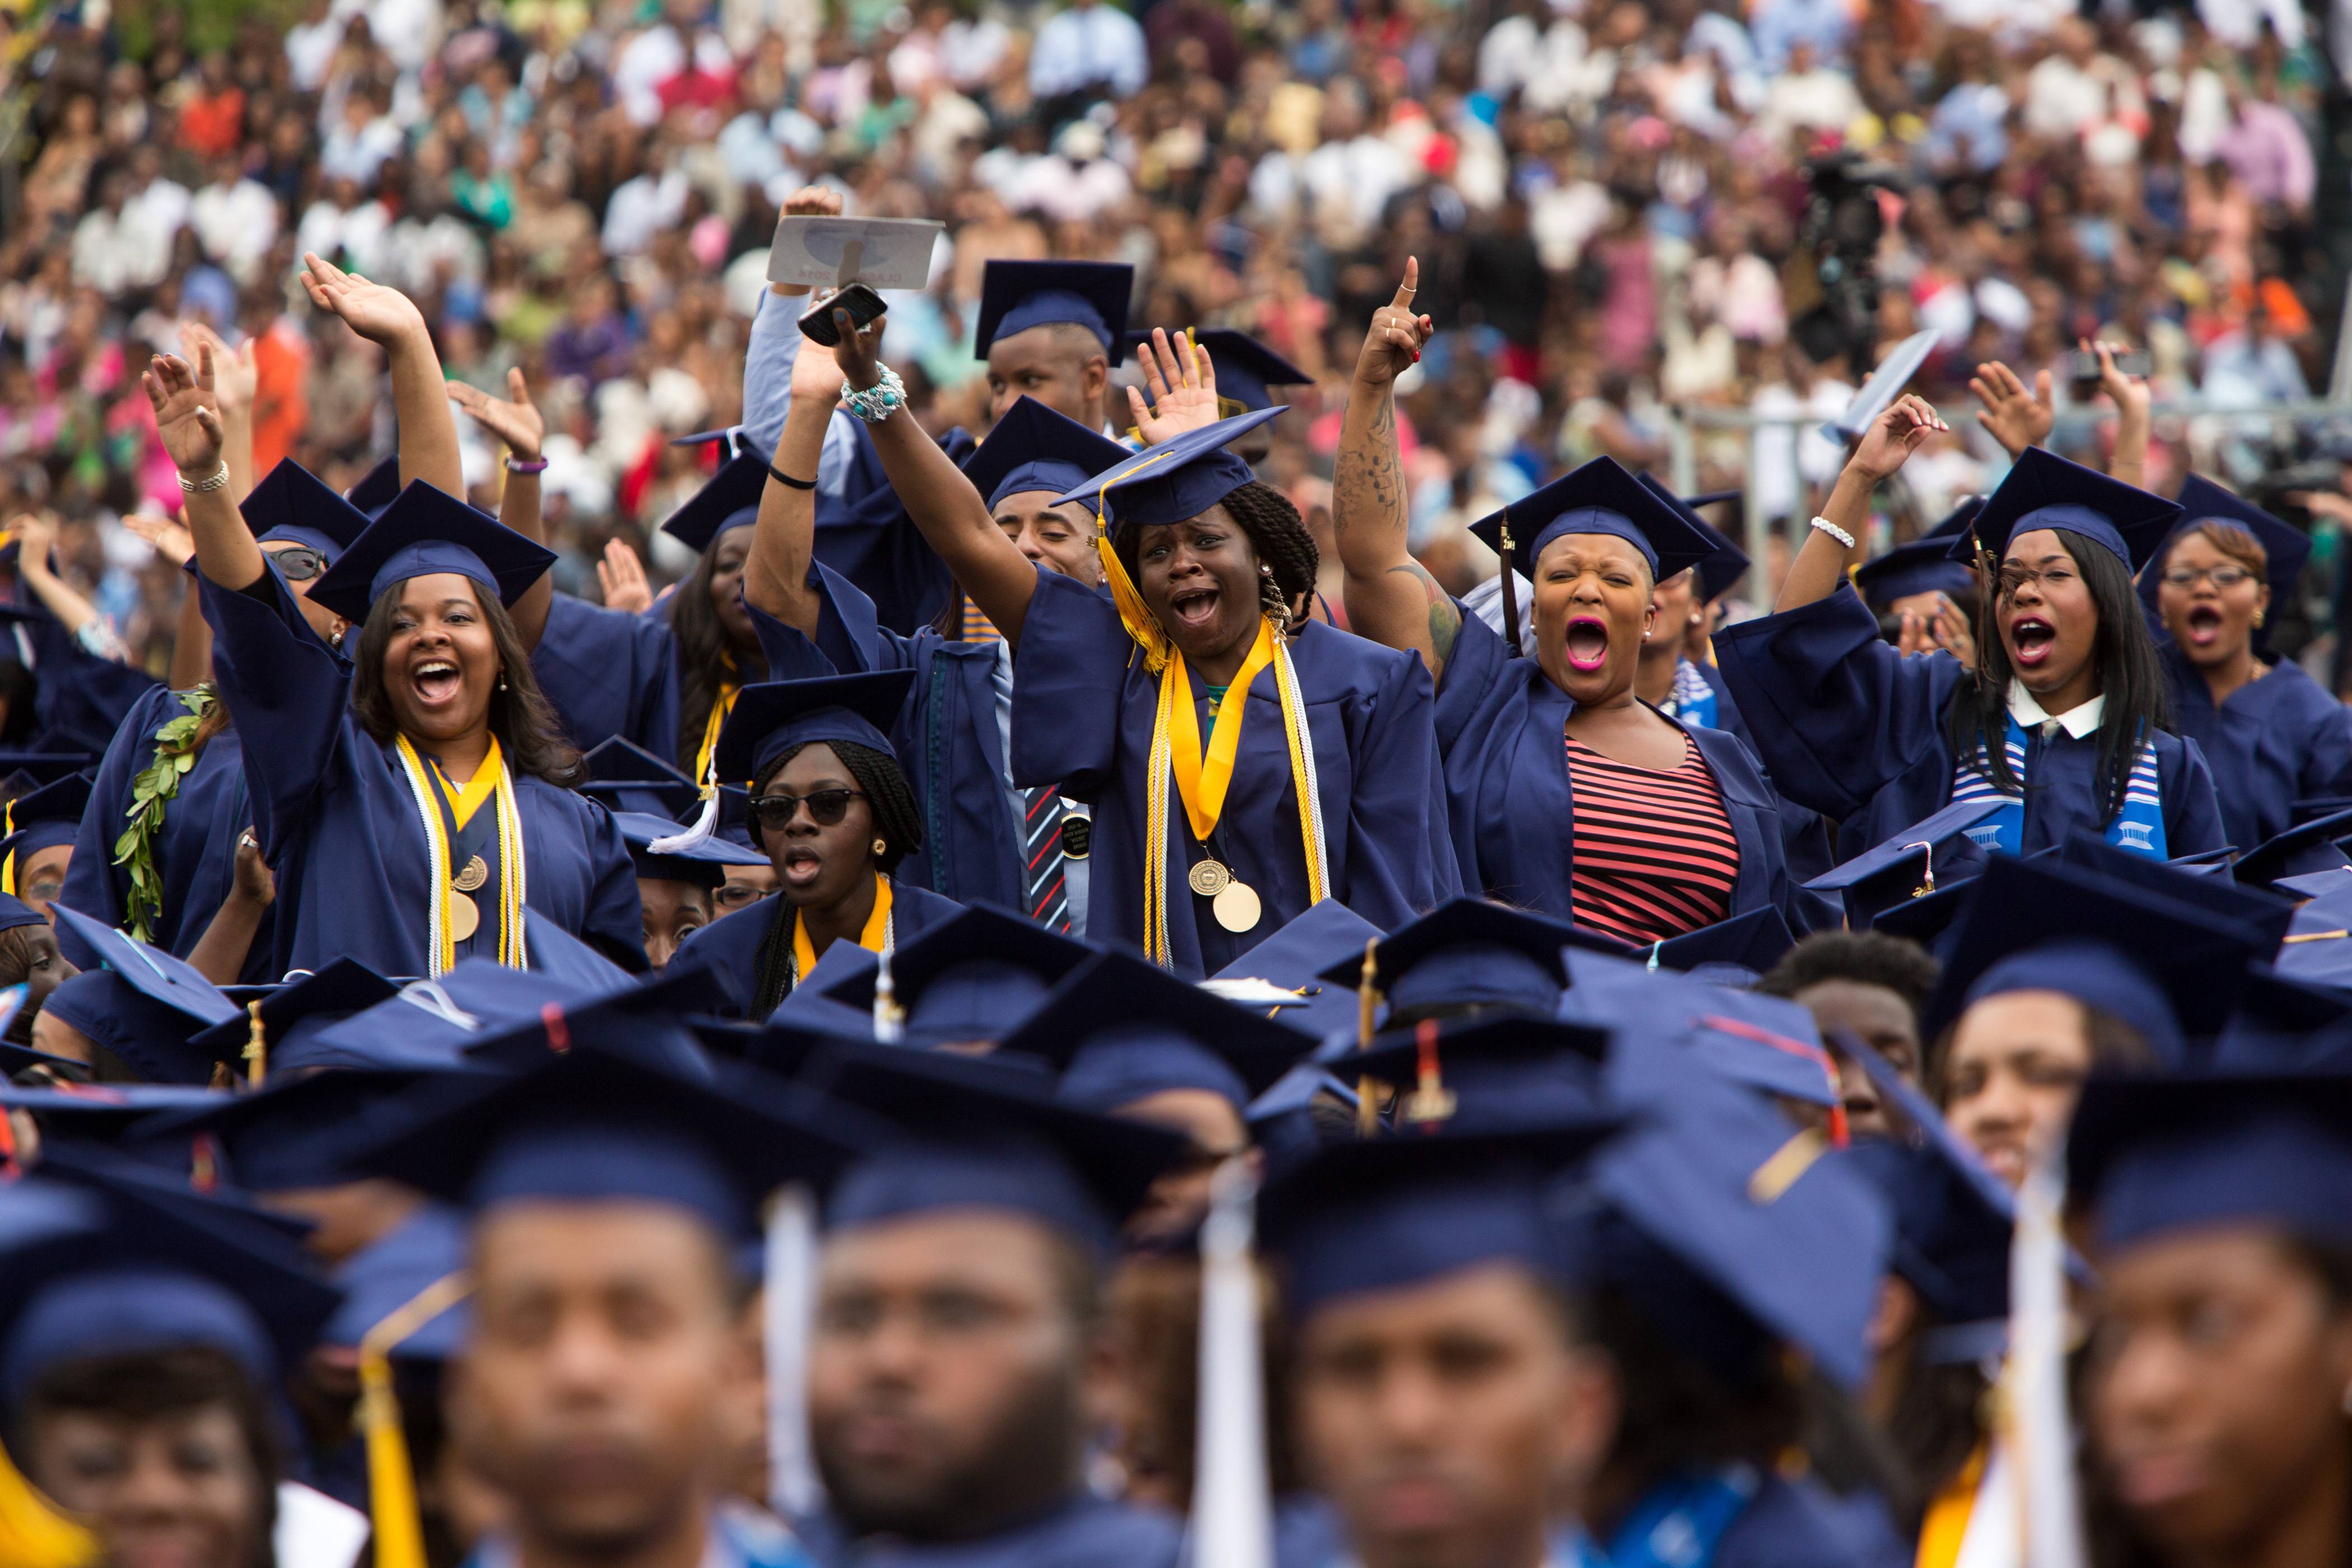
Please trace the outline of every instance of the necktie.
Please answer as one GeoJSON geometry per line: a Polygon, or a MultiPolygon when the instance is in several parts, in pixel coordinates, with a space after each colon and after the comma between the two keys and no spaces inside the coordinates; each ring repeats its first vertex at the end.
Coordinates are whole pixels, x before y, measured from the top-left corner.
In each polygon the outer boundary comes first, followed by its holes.
{"type": "Polygon", "coordinates": [[[1029,914],[1049,931],[1067,934],[1071,928],[1066,895],[1065,859],[1062,838],[1063,812],[1055,785],[1037,786],[1025,792],[1024,848],[1029,914]]]}

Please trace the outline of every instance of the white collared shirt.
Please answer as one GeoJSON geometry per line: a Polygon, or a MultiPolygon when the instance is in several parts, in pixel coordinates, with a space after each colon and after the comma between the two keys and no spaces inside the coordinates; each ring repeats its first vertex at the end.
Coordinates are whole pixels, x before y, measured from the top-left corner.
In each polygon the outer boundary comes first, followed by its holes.
{"type": "Polygon", "coordinates": [[[2020,682],[2012,681],[2008,692],[2008,710],[2021,728],[2029,731],[2054,721],[2074,739],[2086,739],[2097,731],[2103,718],[2104,695],[2095,697],[2063,714],[2049,714],[2020,682]]]}

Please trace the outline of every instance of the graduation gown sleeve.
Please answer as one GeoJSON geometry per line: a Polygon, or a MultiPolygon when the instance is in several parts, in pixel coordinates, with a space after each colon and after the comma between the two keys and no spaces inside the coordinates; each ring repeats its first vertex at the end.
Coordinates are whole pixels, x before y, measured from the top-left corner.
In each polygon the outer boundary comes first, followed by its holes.
{"type": "Polygon", "coordinates": [[[575,748],[586,752],[616,735],[667,759],[677,745],[679,699],[673,636],[666,620],[611,609],[558,592],[551,600],[546,630],[530,658],[534,673],[575,748]]]}
{"type": "Polygon", "coordinates": [[[2352,711],[2290,660],[2282,660],[2261,678],[2242,688],[2216,710],[2201,673],[2168,640],[2160,649],[2171,687],[2177,728],[2200,748],[2211,772],[2228,841],[2243,848],[2265,841],[2293,826],[2293,804],[2296,799],[2343,794],[2352,771],[2352,711]]]}
{"type": "Polygon", "coordinates": [[[309,826],[319,807],[320,792],[350,721],[352,668],[312,630],[275,565],[268,565],[262,578],[248,591],[230,590],[199,575],[202,609],[215,634],[214,673],[240,728],[256,831],[273,867],[289,840],[309,826]]]}

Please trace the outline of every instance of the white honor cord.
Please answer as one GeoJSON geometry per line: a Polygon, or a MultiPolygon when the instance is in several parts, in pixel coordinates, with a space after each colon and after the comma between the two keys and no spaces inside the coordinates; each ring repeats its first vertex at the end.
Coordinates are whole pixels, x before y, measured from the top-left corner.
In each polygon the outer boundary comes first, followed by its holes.
{"type": "Polygon", "coordinates": [[[814,1311],[814,1205],[808,1187],[793,1183],[781,1189],[772,1201],[766,1230],[763,1305],[763,1332],[766,1365],[770,1508],[785,1520],[806,1519],[823,1505],[823,1489],[814,1462],[806,1410],[807,1352],[814,1311]]]}
{"type": "Polygon", "coordinates": [[[1315,887],[1321,897],[1330,897],[1328,854],[1311,727],[1287,644],[1278,637],[1275,644],[1277,676],[1297,724],[1300,761],[1306,796],[1301,809],[1310,812],[1318,864],[1308,868],[1315,878],[1315,887]]]}

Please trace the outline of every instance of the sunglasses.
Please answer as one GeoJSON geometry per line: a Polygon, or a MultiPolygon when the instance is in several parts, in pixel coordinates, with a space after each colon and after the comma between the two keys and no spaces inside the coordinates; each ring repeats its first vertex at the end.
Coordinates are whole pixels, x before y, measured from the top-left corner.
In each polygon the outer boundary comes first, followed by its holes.
{"type": "Polygon", "coordinates": [[[321,552],[309,547],[296,546],[281,551],[268,552],[284,578],[289,582],[310,581],[322,574],[329,564],[321,552]]]}
{"type": "Polygon", "coordinates": [[[805,805],[812,821],[819,826],[834,826],[843,822],[852,799],[865,798],[865,792],[845,787],[819,790],[800,797],[782,793],[764,795],[750,802],[750,814],[762,832],[781,831],[793,821],[801,805],[805,805]]]}

